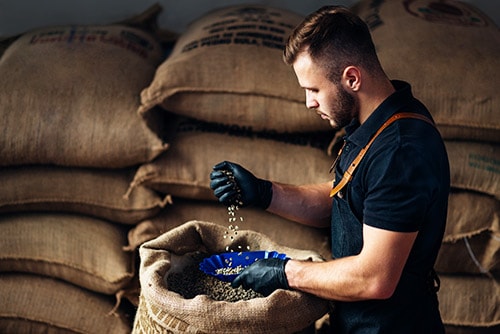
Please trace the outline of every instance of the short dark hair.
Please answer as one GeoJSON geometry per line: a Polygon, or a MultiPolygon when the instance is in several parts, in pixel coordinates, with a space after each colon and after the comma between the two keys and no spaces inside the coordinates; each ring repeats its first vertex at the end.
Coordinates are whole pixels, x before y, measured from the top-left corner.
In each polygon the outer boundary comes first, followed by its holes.
{"type": "Polygon", "coordinates": [[[307,51],[313,60],[327,71],[327,77],[335,83],[339,80],[343,70],[348,66],[352,65],[362,67],[369,72],[374,74],[382,70],[368,26],[362,19],[345,7],[341,6],[325,6],[308,15],[291,33],[286,44],[283,55],[284,62],[290,66],[294,63],[299,53],[307,51]]]}

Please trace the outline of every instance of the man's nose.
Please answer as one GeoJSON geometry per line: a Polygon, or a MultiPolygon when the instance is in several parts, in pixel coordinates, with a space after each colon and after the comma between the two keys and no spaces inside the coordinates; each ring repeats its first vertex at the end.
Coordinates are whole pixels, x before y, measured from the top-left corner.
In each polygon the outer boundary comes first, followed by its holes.
{"type": "Polygon", "coordinates": [[[307,97],[306,100],[306,107],[309,109],[314,109],[318,108],[318,103],[315,99],[307,97]]]}
{"type": "Polygon", "coordinates": [[[312,95],[312,94],[306,92],[306,107],[310,109],[314,109],[318,107],[318,104],[316,100],[312,95]]]}

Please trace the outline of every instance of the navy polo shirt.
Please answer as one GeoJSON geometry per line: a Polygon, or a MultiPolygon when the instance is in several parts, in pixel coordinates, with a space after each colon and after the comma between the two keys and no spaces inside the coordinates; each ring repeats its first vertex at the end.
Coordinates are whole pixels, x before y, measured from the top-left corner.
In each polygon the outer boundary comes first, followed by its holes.
{"type": "MultiPolygon", "coordinates": [[[[350,238],[350,246],[339,251],[332,248],[334,257],[341,257],[359,254],[362,246],[362,224],[398,232],[419,232],[407,265],[418,271],[431,269],[440,247],[445,227],[450,180],[448,160],[444,143],[437,129],[426,122],[416,119],[400,119],[388,126],[375,140],[367,152],[348,184],[334,200],[345,200],[350,210],[358,222],[356,226],[349,227],[338,236],[332,227],[332,244],[340,241],[335,238],[350,238]]],[[[336,170],[337,183],[350,164],[384,122],[397,112],[408,112],[419,113],[433,119],[423,104],[413,97],[410,85],[401,81],[392,81],[396,91],[383,102],[361,126],[356,119],[346,128],[345,145],[336,170]]],[[[332,226],[340,218],[332,216],[332,226]]]]}
{"type": "MultiPolygon", "coordinates": [[[[442,138],[434,126],[421,119],[398,119],[387,127],[374,141],[357,168],[350,182],[333,198],[332,215],[332,256],[337,258],[359,254],[363,245],[363,224],[386,230],[401,232],[419,231],[395,291],[389,299],[352,302],[337,302],[330,320],[334,333],[444,333],[439,313],[437,295],[429,289],[427,277],[435,262],[445,229],[450,181],[448,159],[442,138]]],[[[345,145],[336,170],[336,184],[357,155],[386,120],[396,113],[401,112],[419,113],[432,119],[425,106],[413,97],[410,85],[400,81],[392,81],[396,91],[383,102],[361,126],[356,120],[346,127],[345,145]]]]}

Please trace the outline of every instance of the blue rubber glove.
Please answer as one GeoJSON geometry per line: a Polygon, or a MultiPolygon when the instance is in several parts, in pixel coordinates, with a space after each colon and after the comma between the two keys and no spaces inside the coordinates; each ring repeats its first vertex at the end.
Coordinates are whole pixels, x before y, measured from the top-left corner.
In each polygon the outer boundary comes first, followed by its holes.
{"type": "Polygon", "coordinates": [[[257,178],[250,171],[235,163],[224,161],[214,166],[210,176],[211,181],[210,186],[214,193],[221,203],[228,205],[234,204],[242,207],[254,205],[263,209],[267,209],[271,202],[272,196],[272,182],[257,178]]]}
{"type": "Polygon", "coordinates": [[[290,289],[285,272],[285,266],[289,259],[269,258],[257,261],[243,270],[231,283],[232,287],[235,288],[242,286],[246,289],[250,288],[256,292],[260,293],[265,296],[267,296],[277,289],[290,289]]]}

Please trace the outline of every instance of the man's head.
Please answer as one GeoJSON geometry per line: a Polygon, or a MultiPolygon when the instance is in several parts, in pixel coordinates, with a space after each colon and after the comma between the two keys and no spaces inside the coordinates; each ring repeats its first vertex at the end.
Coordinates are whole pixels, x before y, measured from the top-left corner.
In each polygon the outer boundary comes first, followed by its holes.
{"type": "Polygon", "coordinates": [[[325,6],[306,17],[302,23],[297,26],[290,36],[286,45],[283,56],[285,63],[293,66],[300,85],[306,90],[306,104],[308,108],[314,109],[323,118],[329,120],[332,127],[339,128],[348,124],[353,118],[358,117],[359,109],[359,102],[355,93],[361,88],[361,75],[377,77],[381,75],[385,77],[376,54],[375,48],[367,25],[357,16],[344,7],[334,6],[325,6]]]}
{"type": "Polygon", "coordinates": [[[337,6],[325,6],[307,16],[300,25],[296,27],[289,37],[283,54],[284,62],[292,66],[300,52],[307,52],[314,61],[327,72],[326,76],[333,82],[339,81],[344,69],[350,65],[360,67],[372,74],[377,74],[381,69],[369,29],[365,22],[345,7],[337,6]]]}

